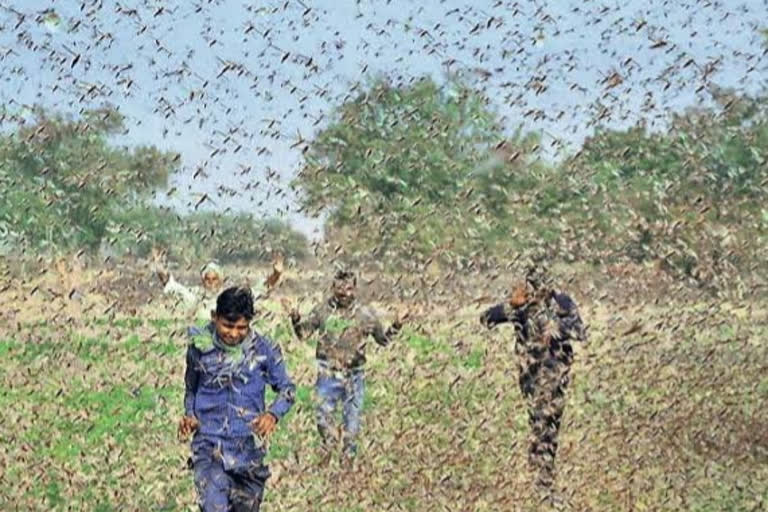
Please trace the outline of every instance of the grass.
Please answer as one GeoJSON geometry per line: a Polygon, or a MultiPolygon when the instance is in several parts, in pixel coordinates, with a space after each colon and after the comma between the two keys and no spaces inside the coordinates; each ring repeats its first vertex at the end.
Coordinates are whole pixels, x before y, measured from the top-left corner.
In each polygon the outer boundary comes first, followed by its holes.
{"type": "MultiPolygon", "coordinates": [[[[668,304],[666,308],[632,306],[620,321],[606,316],[598,306],[586,302],[581,311],[592,325],[590,344],[577,347],[558,457],[560,489],[574,510],[662,510],[735,511],[764,509],[768,496],[768,386],[764,322],[757,321],[766,303],[739,314],[701,304],[668,304]],[[637,319],[647,328],[626,338],[619,334],[637,319]]],[[[294,340],[284,319],[274,319],[259,326],[280,343],[297,388],[297,402],[270,443],[269,463],[272,469],[263,511],[490,510],[539,510],[530,491],[526,464],[527,414],[517,388],[517,369],[510,328],[480,331],[475,310],[443,323],[436,317],[419,328],[409,327],[386,350],[370,345],[360,459],[354,471],[347,471],[334,460],[329,467],[320,467],[313,407],[313,344],[294,340]]],[[[36,321],[32,336],[6,336],[0,340],[0,411],[0,510],[196,510],[192,475],[186,468],[189,446],[176,440],[176,422],[181,414],[185,340],[177,335],[184,323],[175,319],[120,318],[95,320],[88,328],[61,329],[36,321]]]]}

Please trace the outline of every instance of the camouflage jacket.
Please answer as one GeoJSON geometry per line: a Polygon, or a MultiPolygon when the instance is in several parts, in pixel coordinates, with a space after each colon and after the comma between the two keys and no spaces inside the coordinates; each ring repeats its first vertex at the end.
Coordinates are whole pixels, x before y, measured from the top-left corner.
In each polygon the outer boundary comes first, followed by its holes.
{"type": "Polygon", "coordinates": [[[489,328],[505,322],[514,323],[516,334],[516,352],[522,356],[526,356],[538,361],[560,361],[570,365],[573,359],[572,340],[583,341],[587,340],[587,334],[575,302],[565,293],[551,291],[543,300],[531,301],[520,307],[514,307],[506,301],[486,310],[481,316],[481,323],[489,328]]]}
{"type": "Polygon", "coordinates": [[[316,357],[321,364],[327,364],[332,370],[345,370],[362,368],[366,362],[365,351],[368,336],[372,336],[378,345],[387,346],[393,337],[399,333],[402,326],[394,322],[386,331],[373,309],[356,301],[346,307],[339,304],[331,297],[314,307],[305,320],[292,319],[294,331],[300,339],[305,339],[317,331],[319,332],[316,351],[316,357]]]}

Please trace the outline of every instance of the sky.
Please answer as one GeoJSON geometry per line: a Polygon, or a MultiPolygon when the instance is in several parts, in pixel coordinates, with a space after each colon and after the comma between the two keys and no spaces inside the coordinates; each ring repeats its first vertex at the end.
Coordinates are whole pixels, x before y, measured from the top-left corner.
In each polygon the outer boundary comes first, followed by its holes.
{"type": "Polygon", "coordinates": [[[127,133],[114,140],[119,145],[149,144],[182,154],[182,166],[169,184],[179,190],[169,198],[160,190],[155,200],[183,211],[206,191],[215,198],[208,208],[251,212],[257,217],[282,216],[314,239],[323,222],[297,213],[297,195],[287,185],[301,165],[301,140],[309,140],[333,118],[334,110],[349,98],[354,85],[384,74],[400,85],[425,75],[441,82],[456,72],[486,93],[509,134],[519,127],[544,134],[545,157],[555,159],[575,150],[594,128],[597,116],[605,127],[622,129],[643,120],[652,129],[663,129],[670,114],[689,107],[711,105],[708,86],[717,85],[754,93],[765,88],[766,50],[760,30],[768,26],[768,1],[604,1],[378,1],[324,0],[318,1],[170,0],[122,1],[0,0],[0,101],[8,113],[22,115],[35,103],[74,115],[81,109],[112,105],[126,116],[127,133]],[[241,191],[233,196],[218,194],[220,186],[241,191]]]}

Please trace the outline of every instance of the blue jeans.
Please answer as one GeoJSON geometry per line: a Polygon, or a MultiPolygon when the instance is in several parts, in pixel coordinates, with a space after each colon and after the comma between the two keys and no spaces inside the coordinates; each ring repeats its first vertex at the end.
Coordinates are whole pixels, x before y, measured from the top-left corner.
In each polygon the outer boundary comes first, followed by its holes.
{"type": "Polygon", "coordinates": [[[357,450],[356,438],[360,430],[360,419],[363,402],[364,390],[364,369],[348,370],[342,372],[333,372],[320,368],[316,384],[316,390],[319,402],[316,411],[317,428],[324,443],[329,445],[333,438],[334,415],[338,402],[342,400],[342,417],[344,429],[342,437],[345,455],[354,456],[357,450]]]}
{"type": "Polygon", "coordinates": [[[237,465],[227,468],[222,460],[216,443],[203,438],[193,440],[193,457],[194,479],[197,490],[199,507],[202,512],[258,512],[261,504],[267,479],[271,476],[269,469],[259,458],[246,461],[239,461],[237,465]]]}

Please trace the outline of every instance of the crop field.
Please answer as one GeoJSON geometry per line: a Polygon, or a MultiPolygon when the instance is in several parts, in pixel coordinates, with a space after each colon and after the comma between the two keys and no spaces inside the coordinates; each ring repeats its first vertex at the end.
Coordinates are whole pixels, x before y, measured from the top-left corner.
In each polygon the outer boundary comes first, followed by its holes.
{"type": "MultiPolygon", "coordinates": [[[[610,298],[598,288],[586,286],[573,290],[591,334],[588,344],[577,345],[558,459],[558,490],[570,510],[675,510],[720,511],[763,510],[768,499],[768,368],[766,302],[663,298],[644,302],[631,294],[610,298]]],[[[270,470],[263,511],[491,510],[541,510],[528,486],[532,478],[526,466],[527,416],[519,391],[511,327],[483,330],[477,319],[485,304],[473,304],[458,290],[455,298],[442,292],[439,299],[455,306],[425,303],[393,344],[369,349],[360,457],[350,469],[335,460],[321,462],[313,411],[313,343],[296,340],[274,296],[254,327],[278,340],[298,389],[296,402],[269,443],[270,470]]],[[[54,301],[21,301],[5,292],[5,311],[13,299],[24,316],[5,323],[0,345],[0,407],[3,417],[0,429],[0,510],[196,510],[192,473],[187,467],[188,444],[178,441],[175,427],[182,411],[185,339],[178,334],[187,321],[156,302],[127,315],[94,307],[83,316],[69,315],[69,322],[52,322],[54,301]]],[[[387,319],[400,304],[372,301],[387,319]]],[[[322,292],[316,288],[300,304],[304,311],[322,292]]],[[[285,289],[276,294],[299,301],[298,291],[285,289]]]]}

